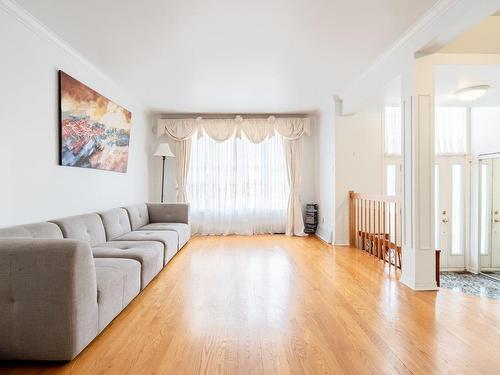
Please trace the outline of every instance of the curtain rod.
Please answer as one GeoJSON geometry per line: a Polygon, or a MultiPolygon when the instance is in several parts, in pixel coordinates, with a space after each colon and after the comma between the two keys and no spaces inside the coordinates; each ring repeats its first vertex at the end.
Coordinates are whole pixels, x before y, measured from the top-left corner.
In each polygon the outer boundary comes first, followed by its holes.
{"type": "Polygon", "coordinates": [[[179,119],[194,118],[201,117],[205,119],[232,119],[239,115],[244,118],[261,119],[266,119],[273,115],[276,118],[287,118],[291,117],[302,118],[307,118],[314,115],[310,113],[279,114],[269,113],[251,114],[239,113],[219,113],[221,114],[213,113],[208,114],[198,113],[191,113],[189,114],[165,114],[159,115],[159,118],[166,119],[179,119]]]}

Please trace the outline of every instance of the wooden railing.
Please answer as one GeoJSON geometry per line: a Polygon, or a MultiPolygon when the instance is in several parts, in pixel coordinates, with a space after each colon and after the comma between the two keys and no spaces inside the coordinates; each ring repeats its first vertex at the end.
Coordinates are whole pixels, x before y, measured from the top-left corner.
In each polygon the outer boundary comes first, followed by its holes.
{"type": "Polygon", "coordinates": [[[349,193],[349,237],[350,245],[358,248],[400,269],[402,264],[401,239],[401,204],[398,197],[390,196],[375,196],[362,194],[351,191],[349,193]]]}

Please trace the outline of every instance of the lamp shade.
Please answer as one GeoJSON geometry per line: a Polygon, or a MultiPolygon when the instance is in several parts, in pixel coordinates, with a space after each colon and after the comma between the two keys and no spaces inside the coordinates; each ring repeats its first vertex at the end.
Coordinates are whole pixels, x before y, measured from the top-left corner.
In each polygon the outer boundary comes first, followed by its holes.
{"type": "Polygon", "coordinates": [[[168,143],[160,143],[156,151],[153,155],[156,156],[169,157],[173,157],[175,156],[172,152],[170,148],[168,143]]]}

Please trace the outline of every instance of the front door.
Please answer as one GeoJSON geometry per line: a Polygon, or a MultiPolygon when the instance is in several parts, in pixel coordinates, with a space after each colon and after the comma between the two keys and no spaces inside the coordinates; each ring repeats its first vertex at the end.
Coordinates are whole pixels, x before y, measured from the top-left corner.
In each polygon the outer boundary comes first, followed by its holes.
{"type": "Polygon", "coordinates": [[[481,267],[486,270],[491,269],[500,269],[500,159],[486,159],[481,161],[480,166],[480,187],[481,191],[480,196],[480,239],[481,267]]]}
{"type": "Polygon", "coordinates": [[[465,196],[466,176],[466,168],[465,157],[436,157],[435,176],[435,232],[436,248],[441,250],[441,269],[465,269],[465,256],[464,258],[466,238],[465,234],[466,200],[465,196]]]}

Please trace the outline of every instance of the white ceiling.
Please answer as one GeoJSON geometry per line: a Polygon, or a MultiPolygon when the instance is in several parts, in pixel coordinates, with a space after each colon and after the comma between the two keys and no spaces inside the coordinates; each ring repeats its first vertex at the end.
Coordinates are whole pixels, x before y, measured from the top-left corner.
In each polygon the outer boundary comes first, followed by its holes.
{"type": "Polygon", "coordinates": [[[500,65],[441,65],[436,67],[435,74],[436,105],[443,106],[462,106],[466,105],[477,106],[500,106],[500,65]],[[454,94],[457,90],[476,85],[490,85],[490,88],[484,96],[473,102],[465,102],[456,98],[454,94]]]}
{"type": "Polygon", "coordinates": [[[270,112],[304,112],[318,110],[326,103],[331,103],[330,96],[341,91],[370,65],[373,60],[379,55],[434,4],[436,0],[185,0],[117,0],[113,1],[93,0],[79,1],[57,0],[18,0],[19,4],[116,81],[133,92],[143,103],[156,112],[219,112],[237,113],[270,112]]]}

